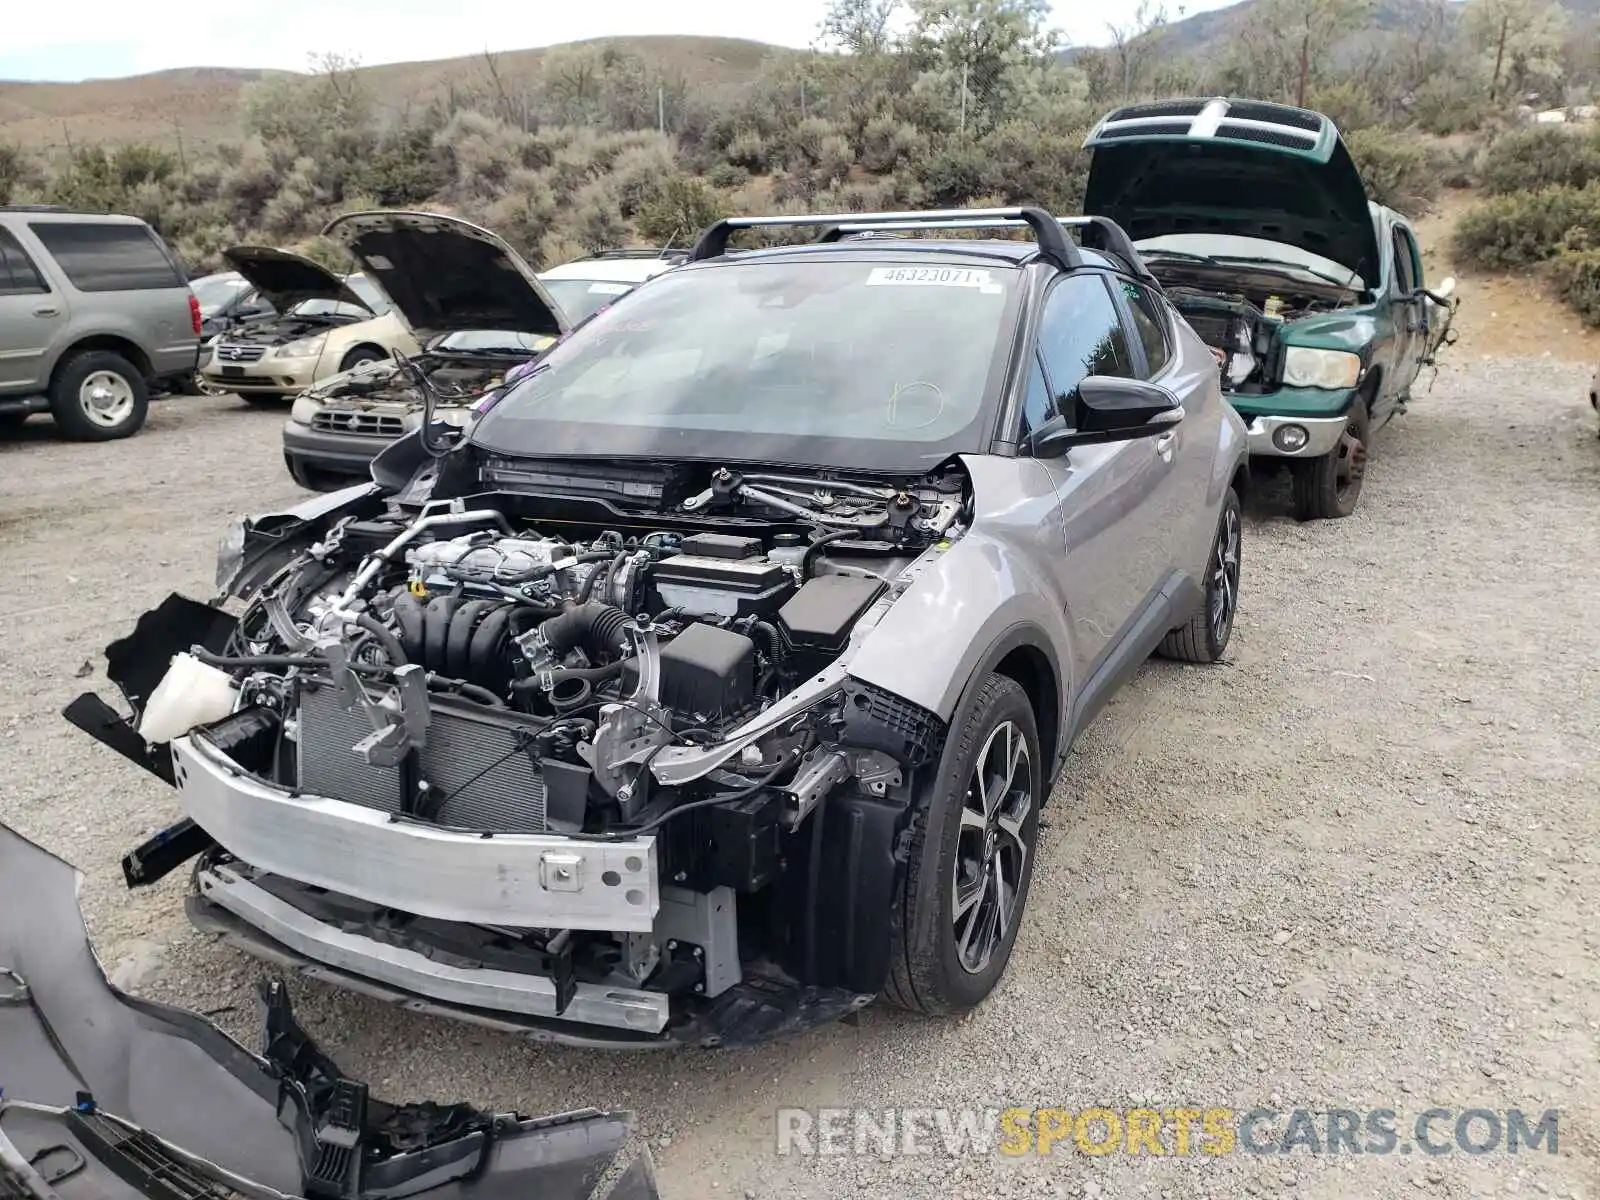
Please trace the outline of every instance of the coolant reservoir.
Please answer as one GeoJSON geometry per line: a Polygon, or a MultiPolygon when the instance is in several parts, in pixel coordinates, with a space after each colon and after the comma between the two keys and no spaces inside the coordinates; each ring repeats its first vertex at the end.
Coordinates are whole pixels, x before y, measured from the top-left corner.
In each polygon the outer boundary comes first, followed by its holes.
{"type": "Polygon", "coordinates": [[[1268,296],[1262,311],[1265,316],[1272,319],[1280,319],[1284,310],[1283,297],[1275,296],[1268,296]]]}
{"type": "Polygon", "coordinates": [[[173,657],[166,673],[150,697],[138,726],[138,733],[148,742],[155,744],[168,742],[197,726],[222,719],[232,713],[236,697],[231,678],[227,673],[202,662],[188,653],[180,652],[173,657]]]}

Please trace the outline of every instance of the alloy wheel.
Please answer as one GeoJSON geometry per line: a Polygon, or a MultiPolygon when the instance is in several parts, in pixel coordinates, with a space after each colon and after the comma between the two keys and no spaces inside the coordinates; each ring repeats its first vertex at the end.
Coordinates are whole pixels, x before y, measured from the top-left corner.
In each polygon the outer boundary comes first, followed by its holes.
{"type": "Polygon", "coordinates": [[[1240,517],[1236,508],[1229,506],[1224,509],[1222,525],[1218,533],[1211,563],[1209,622],[1213,641],[1219,646],[1226,641],[1236,609],[1240,571],[1240,556],[1241,534],[1240,517]]]}
{"type": "Polygon", "coordinates": [[[94,371],[85,378],[79,389],[79,404],[83,413],[91,422],[102,427],[113,428],[127,420],[135,406],[134,390],[126,379],[111,371],[94,371]]]}
{"type": "Polygon", "coordinates": [[[1034,802],[1033,766],[1025,737],[1012,721],[1003,721],[990,732],[977,758],[965,793],[954,861],[952,884],[952,912],[957,958],[964,971],[976,975],[985,970],[1003,945],[1018,916],[1018,901],[1029,851],[1022,832],[1034,802]]]}

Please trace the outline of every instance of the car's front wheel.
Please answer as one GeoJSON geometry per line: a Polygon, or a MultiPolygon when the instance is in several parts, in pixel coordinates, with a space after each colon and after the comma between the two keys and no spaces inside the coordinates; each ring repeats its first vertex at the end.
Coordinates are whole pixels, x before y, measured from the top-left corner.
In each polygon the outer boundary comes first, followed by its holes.
{"type": "Polygon", "coordinates": [[[965,717],[951,732],[938,776],[927,783],[914,800],[913,836],[904,886],[896,904],[891,972],[884,994],[893,1004],[929,1015],[956,1014],[972,1008],[988,996],[1002,976],[1017,936],[1031,879],[1045,771],[1033,709],[1024,690],[1011,678],[991,673],[983,679],[965,717]]]}
{"type": "Polygon", "coordinates": [[[1339,442],[1328,454],[1310,461],[1294,461],[1292,468],[1292,483],[1294,514],[1300,521],[1346,517],[1354,511],[1361,493],[1367,463],[1370,434],[1370,419],[1366,401],[1358,396],[1346,418],[1346,423],[1339,442]]]}
{"type": "Polygon", "coordinates": [[[144,376],[125,358],[111,351],[89,350],[78,353],[61,365],[52,384],[50,395],[51,410],[59,430],[68,438],[87,441],[111,440],[131,436],[143,426],[147,415],[148,391],[144,376]]]}

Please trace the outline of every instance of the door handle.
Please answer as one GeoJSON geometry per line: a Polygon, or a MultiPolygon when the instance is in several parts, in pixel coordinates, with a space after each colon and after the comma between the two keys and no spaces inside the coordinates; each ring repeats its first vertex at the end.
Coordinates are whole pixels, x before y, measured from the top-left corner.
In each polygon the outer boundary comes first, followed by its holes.
{"type": "Polygon", "coordinates": [[[33,315],[40,317],[51,317],[59,315],[61,310],[55,306],[46,305],[38,307],[33,310],[33,315]]]}
{"type": "Polygon", "coordinates": [[[1168,461],[1171,461],[1174,447],[1176,442],[1177,434],[1173,431],[1158,436],[1155,440],[1155,446],[1156,452],[1168,461]]]}

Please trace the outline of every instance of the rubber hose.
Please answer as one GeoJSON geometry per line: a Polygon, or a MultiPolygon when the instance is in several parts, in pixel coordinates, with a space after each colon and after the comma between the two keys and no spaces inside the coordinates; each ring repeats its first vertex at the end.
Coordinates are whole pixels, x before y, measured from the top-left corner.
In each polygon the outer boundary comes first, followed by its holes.
{"type": "Polygon", "coordinates": [[[558,658],[581,645],[590,650],[600,653],[620,654],[627,649],[626,629],[632,622],[625,610],[600,602],[590,601],[581,604],[545,622],[541,628],[543,640],[558,658]]]}
{"type": "Polygon", "coordinates": [[[860,530],[836,530],[822,535],[807,546],[800,561],[800,577],[802,584],[811,578],[811,568],[817,554],[826,546],[871,532],[868,528],[860,530]]]}
{"type": "Polygon", "coordinates": [[[560,682],[549,693],[548,698],[552,708],[558,713],[572,711],[583,707],[590,699],[593,689],[591,684],[585,679],[575,676],[568,676],[565,680],[560,682]],[[558,695],[558,687],[562,694],[558,695]]]}
{"type": "MultiPolygon", "coordinates": [[[[567,679],[579,679],[592,684],[599,683],[619,676],[629,663],[637,662],[635,658],[617,661],[605,666],[590,668],[556,668],[548,672],[552,687],[567,679]]],[[[541,685],[542,677],[529,677],[515,682],[512,687],[518,690],[527,690],[541,685]]]]}
{"type": "Polygon", "coordinates": [[[512,583],[525,583],[545,578],[552,574],[579,564],[607,561],[613,557],[613,552],[608,551],[589,551],[570,558],[563,559],[551,564],[540,564],[521,572],[497,575],[496,579],[501,582],[512,583]]]}
{"type": "Polygon", "coordinates": [[[372,635],[382,647],[392,667],[397,668],[407,665],[410,661],[399,639],[384,625],[368,613],[363,612],[356,616],[355,622],[358,627],[372,635]]]}

